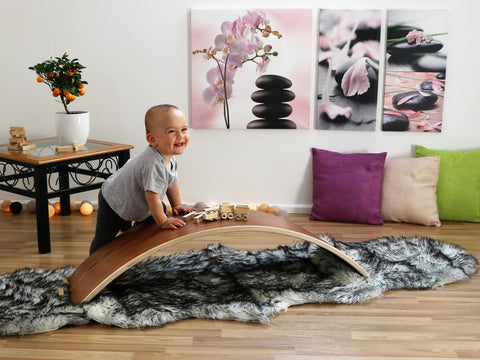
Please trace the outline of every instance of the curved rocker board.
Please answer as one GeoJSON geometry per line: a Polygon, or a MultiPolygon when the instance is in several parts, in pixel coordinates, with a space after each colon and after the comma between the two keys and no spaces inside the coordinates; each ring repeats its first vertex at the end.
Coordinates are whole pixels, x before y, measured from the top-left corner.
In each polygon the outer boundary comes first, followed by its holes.
{"type": "Polygon", "coordinates": [[[314,243],[334,254],[349,264],[363,276],[369,277],[368,273],[356,262],[345,254],[300,226],[286,219],[270,214],[251,210],[248,221],[222,220],[208,222],[194,223],[190,221],[183,227],[176,230],[159,230],[154,221],[137,226],[100,248],[86,259],[75,271],[70,278],[70,296],[73,304],[89,301],[118,276],[137,263],[145,259],[161,249],[180,242],[197,238],[207,235],[231,232],[260,231],[288,235],[301,240],[314,243]]]}

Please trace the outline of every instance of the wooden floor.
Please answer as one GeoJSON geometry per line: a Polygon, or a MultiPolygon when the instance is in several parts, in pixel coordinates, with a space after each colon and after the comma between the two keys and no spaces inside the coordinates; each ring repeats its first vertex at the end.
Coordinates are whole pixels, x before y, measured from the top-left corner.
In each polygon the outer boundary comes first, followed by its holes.
{"type": "MultiPolygon", "coordinates": [[[[98,325],[69,327],[46,333],[21,337],[0,338],[0,359],[100,359],[104,360],[199,359],[270,359],[274,360],[353,359],[480,359],[480,274],[475,274],[470,281],[455,283],[434,291],[391,291],[381,298],[362,305],[311,304],[293,307],[273,318],[270,325],[191,319],[168,325],[162,328],[128,329],[111,328],[98,325]]],[[[95,216],[85,217],[77,212],[67,217],[56,216],[51,219],[52,253],[42,255],[37,253],[35,217],[25,211],[18,215],[0,213],[0,275],[23,267],[53,268],[80,264],[87,255],[95,224],[95,216]]],[[[408,236],[421,235],[458,244],[480,260],[480,224],[453,222],[444,222],[440,229],[415,225],[389,223],[379,226],[308,221],[308,215],[291,215],[292,220],[314,233],[327,233],[341,241],[361,241],[383,236],[408,236]]],[[[210,243],[221,243],[239,249],[262,249],[292,242],[292,238],[251,232],[218,238],[211,237],[177,245],[163,251],[160,255],[202,248],[210,243]]]]}

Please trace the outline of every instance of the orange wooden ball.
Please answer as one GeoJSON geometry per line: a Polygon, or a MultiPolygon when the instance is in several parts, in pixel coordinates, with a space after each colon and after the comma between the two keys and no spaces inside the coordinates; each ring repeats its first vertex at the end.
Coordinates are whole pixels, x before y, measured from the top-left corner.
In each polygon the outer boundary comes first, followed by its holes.
{"type": "Polygon", "coordinates": [[[248,206],[250,210],[257,210],[257,206],[255,204],[251,203],[249,203],[248,206]]]}
{"type": "Polygon", "coordinates": [[[61,210],[61,206],[60,202],[55,202],[53,206],[54,208],[55,214],[60,214],[61,210]]]}
{"type": "Polygon", "coordinates": [[[76,204],[74,200],[70,200],[70,208],[71,212],[74,212],[76,209],[76,204]]]}
{"type": "Polygon", "coordinates": [[[2,210],[6,213],[11,213],[10,206],[12,202],[9,200],[4,200],[2,203],[2,210]]]}
{"type": "Polygon", "coordinates": [[[258,211],[264,212],[268,212],[270,208],[270,206],[266,204],[262,204],[258,206],[258,211]]]}
{"type": "Polygon", "coordinates": [[[80,210],[80,211],[82,215],[87,216],[91,215],[93,212],[93,205],[89,202],[85,201],[81,203],[80,210]]]}
{"type": "Polygon", "coordinates": [[[55,214],[55,210],[54,206],[53,206],[49,204],[48,206],[49,218],[52,218],[55,214]]]}
{"type": "Polygon", "coordinates": [[[271,208],[270,206],[269,213],[276,215],[278,212],[279,210],[280,212],[280,207],[276,206],[272,206],[271,208]]]}

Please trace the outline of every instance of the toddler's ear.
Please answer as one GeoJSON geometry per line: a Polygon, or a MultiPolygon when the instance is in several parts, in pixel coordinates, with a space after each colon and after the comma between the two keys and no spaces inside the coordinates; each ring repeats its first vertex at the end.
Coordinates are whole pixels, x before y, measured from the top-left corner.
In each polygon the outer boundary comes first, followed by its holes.
{"type": "Polygon", "coordinates": [[[147,133],[146,135],[146,139],[147,141],[150,145],[154,145],[156,143],[155,139],[151,133],[147,133]]]}

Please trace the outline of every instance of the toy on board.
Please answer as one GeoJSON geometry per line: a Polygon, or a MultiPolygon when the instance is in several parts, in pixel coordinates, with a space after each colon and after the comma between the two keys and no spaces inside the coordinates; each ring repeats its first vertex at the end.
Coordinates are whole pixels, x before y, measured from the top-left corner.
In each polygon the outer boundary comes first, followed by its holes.
{"type": "Polygon", "coordinates": [[[289,217],[289,213],[278,206],[270,206],[264,203],[257,205],[250,203],[247,205],[235,205],[228,203],[223,203],[219,205],[212,203],[197,202],[194,206],[195,209],[201,209],[183,216],[185,220],[193,218],[196,223],[205,220],[209,221],[221,219],[224,220],[230,220],[234,219],[239,220],[248,220],[250,210],[256,210],[288,219],[289,217]]]}
{"type": "Polygon", "coordinates": [[[227,203],[223,203],[223,204],[206,207],[201,210],[192,212],[182,217],[186,220],[193,218],[194,222],[197,223],[202,221],[225,220],[230,220],[234,219],[247,221],[250,213],[250,209],[248,205],[235,205],[227,203]]]}
{"type": "Polygon", "coordinates": [[[35,144],[28,144],[24,128],[22,127],[11,126],[9,131],[10,135],[8,150],[21,151],[29,151],[37,149],[35,144]]]}

